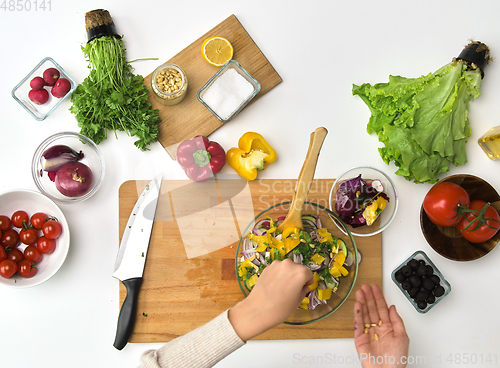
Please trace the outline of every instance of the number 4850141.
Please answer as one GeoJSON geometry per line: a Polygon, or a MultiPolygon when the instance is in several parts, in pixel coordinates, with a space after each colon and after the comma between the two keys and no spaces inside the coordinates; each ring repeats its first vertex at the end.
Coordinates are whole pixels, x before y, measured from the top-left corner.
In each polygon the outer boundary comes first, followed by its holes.
{"type": "Polygon", "coordinates": [[[51,11],[51,0],[3,0],[0,6],[0,9],[7,11],[51,11]]]}

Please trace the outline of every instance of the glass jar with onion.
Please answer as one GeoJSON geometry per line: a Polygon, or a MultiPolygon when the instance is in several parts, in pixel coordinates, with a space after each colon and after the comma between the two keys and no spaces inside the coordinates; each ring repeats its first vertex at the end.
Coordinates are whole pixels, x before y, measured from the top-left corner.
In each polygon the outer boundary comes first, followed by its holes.
{"type": "Polygon", "coordinates": [[[156,98],[164,105],[174,105],[180,103],[184,98],[187,92],[188,80],[186,74],[178,65],[170,63],[166,63],[156,68],[152,75],[151,80],[152,91],[153,91],[156,98]]]}

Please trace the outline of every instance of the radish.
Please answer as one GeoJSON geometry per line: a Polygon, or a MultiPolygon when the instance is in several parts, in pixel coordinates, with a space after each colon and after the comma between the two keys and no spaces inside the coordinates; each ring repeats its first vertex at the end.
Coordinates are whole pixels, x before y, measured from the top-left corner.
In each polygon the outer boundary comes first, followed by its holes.
{"type": "Polygon", "coordinates": [[[57,80],[60,76],[60,72],[55,68],[49,68],[45,70],[43,74],[43,78],[48,86],[54,86],[57,80]]]}
{"type": "Polygon", "coordinates": [[[30,83],[30,87],[34,90],[42,90],[45,85],[45,80],[41,77],[37,76],[32,79],[30,83]]]}
{"type": "Polygon", "coordinates": [[[71,88],[71,84],[68,79],[63,78],[59,78],[53,87],[51,91],[51,93],[54,97],[58,98],[62,98],[63,97],[68,93],[71,88]]]}
{"type": "Polygon", "coordinates": [[[42,89],[40,90],[31,90],[28,94],[29,99],[34,103],[38,105],[42,105],[46,103],[47,102],[49,98],[49,94],[47,90],[46,89],[42,89]]]}

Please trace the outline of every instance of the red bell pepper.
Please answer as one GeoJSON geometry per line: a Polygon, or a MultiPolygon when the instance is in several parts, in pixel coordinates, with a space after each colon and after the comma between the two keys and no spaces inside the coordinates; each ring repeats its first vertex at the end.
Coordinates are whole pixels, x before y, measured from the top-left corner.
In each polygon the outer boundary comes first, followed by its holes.
{"type": "Polygon", "coordinates": [[[209,141],[209,139],[203,136],[197,136],[192,139],[181,142],[177,150],[177,161],[184,169],[188,178],[194,181],[199,182],[205,181],[211,178],[215,174],[221,171],[226,162],[226,157],[224,149],[218,143],[209,141]]]}

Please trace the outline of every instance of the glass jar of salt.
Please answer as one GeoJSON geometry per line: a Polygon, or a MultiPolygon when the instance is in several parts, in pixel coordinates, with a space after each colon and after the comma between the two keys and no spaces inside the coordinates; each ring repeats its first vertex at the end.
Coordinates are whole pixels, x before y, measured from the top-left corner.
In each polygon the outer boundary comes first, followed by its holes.
{"type": "Polygon", "coordinates": [[[188,83],[187,77],[184,71],[176,64],[166,63],[156,68],[152,75],[151,80],[152,91],[153,91],[156,98],[164,105],[174,105],[180,103],[184,98],[186,94],[188,83]]]}
{"type": "Polygon", "coordinates": [[[218,119],[224,123],[232,119],[260,90],[260,85],[240,64],[231,59],[218,73],[216,73],[198,93],[198,98],[218,119]]]}

